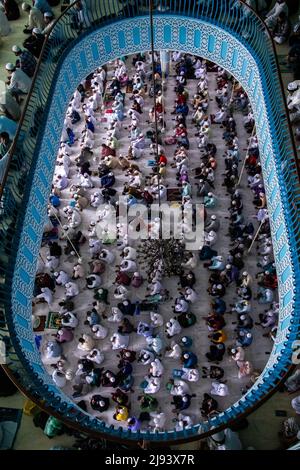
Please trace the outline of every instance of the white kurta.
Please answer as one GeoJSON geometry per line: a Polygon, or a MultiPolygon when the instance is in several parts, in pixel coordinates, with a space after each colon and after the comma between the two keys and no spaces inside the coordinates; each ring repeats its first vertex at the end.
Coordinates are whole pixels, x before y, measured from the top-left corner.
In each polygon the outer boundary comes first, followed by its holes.
{"type": "Polygon", "coordinates": [[[12,74],[11,76],[10,83],[7,88],[10,90],[14,89],[18,89],[24,93],[28,93],[31,85],[32,80],[19,68],[17,68],[12,74]]]}

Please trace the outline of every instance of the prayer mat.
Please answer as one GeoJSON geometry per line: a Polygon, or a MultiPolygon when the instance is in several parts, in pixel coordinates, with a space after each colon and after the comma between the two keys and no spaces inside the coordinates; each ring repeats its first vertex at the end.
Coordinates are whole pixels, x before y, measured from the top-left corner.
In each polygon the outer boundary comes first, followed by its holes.
{"type": "Polygon", "coordinates": [[[182,198],[181,193],[181,188],[176,187],[174,188],[167,188],[167,200],[170,201],[181,201],[182,198]]]}
{"type": "Polygon", "coordinates": [[[39,332],[44,331],[46,323],[46,319],[47,317],[43,315],[36,317],[36,324],[34,324],[33,332],[39,332]]]}
{"type": "Polygon", "coordinates": [[[61,321],[59,318],[60,316],[58,312],[49,312],[45,328],[50,329],[59,329],[61,326],[61,321]]]}

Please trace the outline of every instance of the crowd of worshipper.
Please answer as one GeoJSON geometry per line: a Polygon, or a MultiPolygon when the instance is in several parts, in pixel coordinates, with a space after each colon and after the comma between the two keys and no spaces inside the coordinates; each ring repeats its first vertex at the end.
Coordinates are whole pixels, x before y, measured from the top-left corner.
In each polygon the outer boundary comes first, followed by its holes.
{"type": "MultiPolygon", "coordinates": [[[[62,11],[69,3],[68,1],[52,0],[32,0],[32,2],[24,2],[20,4],[15,0],[0,0],[0,37],[10,35],[12,29],[10,24],[17,20],[23,15],[28,15],[23,31],[26,36],[22,44],[14,45],[11,50],[17,58],[6,64],[6,70],[8,75],[6,91],[1,93],[0,106],[1,111],[7,119],[1,121],[0,132],[5,133],[3,137],[6,141],[5,148],[9,147],[16,131],[16,122],[20,119],[21,113],[20,104],[30,89],[32,77],[46,37],[50,32],[56,19],[53,8],[60,4],[62,11]]],[[[289,12],[293,13],[293,7],[290,2],[282,0],[276,1],[274,6],[269,10],[270,0],[246,0],[245,3],[255,10],[265,20],[277,44],[284,44],[288,39],[290,48],[287,58],[288,65],[295,74],[295,79],[299,79],[300,49],[300,23],[296,23],[292,28],[289,18],[289,12]]],[[[70,14],[70,26],[79,34],[91,25],[91,18],[90,5],[84,0],[78,0],[70,14]]],[[[123,5],[124,13],[127,14],[128,5],[123,5]]]]}
{"type": "MultiPolygon", "coordinates": [[[[2,114],[0,122],[0,129],[1,149],[0,160],[7,154],[17,129],[17,123],[21,116],[21,109],[22,102],[30,90],[34,74],[43,46],[46,37],[50,33],[56,19],[53,7],[60,5],[60,0],[34,0],[31,2],[23,2],[20,6],[16,0],[2,0],[0,3],[0,37],[9,35],[11,31],[10,23],[19,19],[21,15],[25,15],[24,20],[26,23],[23,30],[24,38],[23,44],[17,44],[13,45],[11,51],[13,59],[4,66],[7,73],[6,88],[0,95],[0,110],[2,114]]],[[[71,27],[79,33],[84,29],[90,26],[89,14],[84,0],[76,2],[70,16],[70,21],[71,27]]],[[[62,2],[66,4],[69,2],[62,2]]]]}
{"type": "MultiPolygon", "coordinates": [[[[203,418],[212,417],[221,410],[216,396],[226,397],[230,391],[221,362],[227,357],[236,363],[238,377],[254,381],[259,373],[247,356],[252,343],[254,323],[262,327],[264,335],[275,338],[278,313],[276,294],[277,283],[266,202],[253,115],[246,93],[223,68],[216,68],[216,88],[215,99],[219,109],[214,115],[209,114],[208,67],[212,66],[200,58],[174,53],[176,99],[172,113],[174,124],[170,129],[166,122],[164,95],[165,82],[158,56],[155,52],[155,82],[152,81],[151,53],[136,55],[132,61],[133,74],[129,73],[128,60],[118,59],[113,65],[113,76],[109,79],[107,66],[101,67],[78,86],[70,103],[64,125],[48,209],[48,221],[44,228],[42,258],[39,263],[35,286],[34,311],[40,302],[47,303],[50,312],[56,303],[59,288],[57,331],[52,339],[46,336],[41,348],[44,360],[51,365],[53,382],[60,388],[71,386],[73,398],[87,410],[86,395],[92,410],[100,414],[112,410],[114,420],[135,431],[141,428],[164,430],[167,417],[159,401],[166,359],[174,361],[174,370],[165,387],[172,397],[175,429],[181,430],[196,424],[195,418],[185,413],[198,395],[193,392],[193,384],[204,378],[212,379],[211,392],[204,395],[199,408],[203,418]],[[192,206],[195,177],[197,197],[205,204],[204,246],[197,252],[186,252],[179,278],[179,289],[173,305],[174,314],[168,321],[160,311],[160,305],[170,299],[165,285],[161,258],[145,271],[140,268],[137,249],[131,243],[124,226],[118,223],[118,239],[111,240],[105,229],[99,234],[96,223],[105,221],[113,205],[118,209],[118,196],[122,193],[128,207],[138,203],[150,206],[153,201],[167,199],[167,173],[172,167],[175,171],[180,203],[184,210],[192,206]],[[202,367],[193,348],[192,327],[201,320],[191,311],[201,292],[196,292],[197,264],[204,262],[209,278],[208,291],[211,301],[206,321],[210,346],[204,361],[209,364],[202,367]],[[241,156],[233,110],[244,113],[244,125],[249,135],[245,167],[257,220],[260,224],[259,234],[255,234],[254,223],[243,216],[243,196],[237,186],[241,156]],[[224,185],[229,196],[228,229],[231,245],[229,253],[223,256],[215,250],[221,220],[213,213],[218,204],[214,181],[220,157],[225,161],[224,185]],[[199,166],[191,170],[189,158],[189,134],[196,133],[199,156],[199,166]],[[249,247],[257,251],[258,272],[255,280],[244,268],[249,247]],[[221,126],[226,152],[217,158],[217,149],[211,138],[213,126],[221,126]],[[225,313],[236,319],[235,340],[229,344],[225,330],[225,313]],[[92,292],[92,302],[86,308],[86,316],[77,313],[77,300],[86,291],[92,292]],[[155,105],[150,110],[147,130],[140,126],[148,97],[155,105]],[[254,322],[252,306],[254,287],[257,302],[266,308],[254,322]],[[131,412],[131,393],[138,389],[140,414],[131,412]],[[126,153],[120,154],[120,137],[125,129],[129,143],[126,153]],[[228,304],[225,297],[230,285],[236,288],[236,303],[228,304]],[[148,160],[149,174],[138,164],[150,150],[152,160],[148,160]],[[145,366],[144,379],[138,383],[135,374],[138,365],[145,366]],[[197,80],[197,94],[189,98],[188,83],[197,80]],[[116,366],[105,369],[104,364],[115,350],[116,366]],[[101,146],[97,141],[97,131],[105,126],[105,141],[101,146]],[[146,293],[142,301],[133,300],[145,285],[146,293]],[[187,117],[191,112],[194,129],[187,129],[187,117]],[[158,143],[154,132],[153,115],[157,117],[158,143]],[[88,212],[93,216],[86,227],[84,221],[88,212]],[[166,158],[166,149],[173,153],[173,160],[166,158]],[[137,349],[135,342],[138,337],[144,342],[137,349]],[[71,363],[74,354],[78,360],[75,369],[71,363]],[[124,190],[115,189],[120,180],[124,190]],[[109,350],[103,346],[109,342],[109,350]]],[[[157,233],[157,219],[152,225],[153,232],[157,233]]]]}

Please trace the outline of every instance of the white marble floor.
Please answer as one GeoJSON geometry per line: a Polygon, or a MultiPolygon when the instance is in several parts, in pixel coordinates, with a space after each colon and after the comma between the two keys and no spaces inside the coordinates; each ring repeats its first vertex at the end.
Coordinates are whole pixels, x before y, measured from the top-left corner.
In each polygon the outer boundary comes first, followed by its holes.
{"type": "MultiPolygon", "coordinates": [[[[197,315],[197,322],[194,327],[183,331],[194,339],[192,349],[197,355],[200,368],[209,365],[205,356],[210,344],[207,327],[203,319],[209,312],[210,299],[206,290],[208,286],[208,272],[203,266],[203,261],[194,270],[197,278],[196,289],[199,295],[199,301],[192,306],[191,311],[197,315]]],[[[230,239],[225,235],[228,231],[228,222],[226,218],[230,201],[222,185],[225,166],[222,156],[225,148],[222,138],[222,130],[219,125],[213,125],[211,139],[217,146],[218,167],[216,171],[215,192],[218,197],[218,205],[213,211],[209,209],[209,215],[214,213],[222,220],[217,243],[214,248],[224,256],[228,255],[230,239]]],[[[75,371],[80,354],[77,348],[78,338],[90,329],[84,323],[87,311],[92,301],[92,292],[85,288],[85,280],[79,280],[78,284],[80,288],[80,294],[75,298],[76,312],[80,321],[75,331],[74,341],[63,345],[64,355],[68,358],[69,366],[75,371]]],[[[221,365],[224,370],[230,394],[226,397],[216,397],[221,411],[239,399],[248,379],[238,380],[236,364],[225,355],[221,365]]],[[[248,349],[246,358],[250,360],[256,369],[263,369],[272,347],[272,341],[262,336],[262,329],[256,325],[253,329],[254,341],[248,349]]],[[[162,410],[166,411],[167,417],[166,429],[173,429],[171,397],[164,385],[172,375],[173,368],[179,368],[179,361],[163,359],[165,370],[160,391],[156,396],[162,410]]],[[[199,382],[190,384],[192,392],[197,395],[187,412],[194,420],[195,424],[202,420],[199,408],[205,392],[210,392],[212,380],[200,378],[199,382]]],[[[116,325],[103,320],[103,324],[110,330],[106,340],[97,340],[97,347],[104,351],[105,361],[101,366],[116,372],[118,360],[116,356],[117,351],[112,351],[109,337],[116,329],[116,325]]],[[[131,395],[131,414],[137,416],[140,412],[137,397],[143,392],[139,386],[149,367],[133,363],[135,380],[134,391],[131,395]]],[[[173,125],[171,113],[175,97],[174,88],[175,80],[170,76],[165,95],[167,115],[167,134],[172,132],[173,125]]],[[[187,119],[190,142],[189,156],[191,169],[200,163],[195,134],[195,127],[191,124],[191,110],[187,119]]],[[[248,187],[245,174],[240,185],[243,194],[244,212],[245,217],[251,218],[255,212],[252,202],[252,195],[248,187]]],[[[91,165],[96,171],[98,164],[101,144],[106,133],[105,124],[99,122],[96,131],[96,144],[94,150],[95,161],[91,160],[91,165]]],[[[242,126],[242,115],[235,112],[242,159],[245,154],[247,134],[242,126]]],[[[234,323],[236,319],[234,315],[225,315],[226,323],[227,347],[235,343],[234,323]]],[[[216,82],[215,73],[209,72],[210,113],[214,113],[217,109],[214,97],[216,82]]],[[[81,230],[86,235],[89,222],[95,218],[95,209],[89,207],[83,211],[81,230]]],[[[107,267],[103,277],[103,285],[112,292],[115,275],[115,267],[107,267]]],[[[254,278],[257,270],[255,248],[245,261],[245,268],[254,278]]],[[[122,136],[120,140],[120,152],[125,154],[128,147],[128,130],[125,129],[129,123],[128,117],[123,122],[122,136]]],[[[146,344],[144,338],[132,332],[130,340],[129,348],[137,351],[146,344]]],[[[164,279],[164,286],[170,290],[173,300],[177,295],[177,284],[178,278],[164,279]]],[[[71,274],[75,259],[62,255],[60,267],[71,274]]],[[[173,316],[172,305],[172,299],[159,308],[166,321],[173,316]]],[[[82,397],[87,403],[89,412],[99,415],[90,409],[89,397],[95,393],[110,396],[111,389],[99,389],[94,389],[89,395],[82,397]]],[[[130,288],[130,300],[143,300],[145,293],[145,285],[138,290],[130,288]]],[[[110,424],[115,424],[118,428],[120,424],[112,419],[114,408],[113,403],[108,411],[101,414],[101,418],[110,424]]],[[[150,126],[146,122],[152,102],[148,97],[143,114],[142,130],[146,131],[150,126]]],[[[58,302],[64,295],[64,289],[57,286],[51,311],[58,311],[58,302]]],[[[252,300],[252,316],[254,321],[258,321],[258,314],[264,311],[264,307],[252,300]]],[[[87,274],[89,258],[88,245],[84,244],[80,252],[87,274]]],[[[148,149],[137,163],[147,174],[151,170],[145,165],[150,157],[148,149]]],[[[168,164],[167,185],[176,187],[175,171],[168,164]]],[[[39,304],[34,307],[34,315],[48,314],[49,309],[46,304],[39,304]]],[[[120,170],[116,170],[116,189],[121,189],[126,178],[120,170]]],[[[235,297],[235,287],[228,288],[224,299],[229,306],[235,297]]],[[[62,207],[68,204],[70,199],[70,189],[62,191],[62,207]]],[[[197,80],[188,80],[188,88],[191,99],[196,89],[197,80]]],[[[169,163],[172,159],[175,146],[166,146],[166,153],[169,163]]],[[[138,318],[129,318],[136,324],[142,319],[149,320],[149,314],[144,313],[138,318]]],[[[71,169],[72,182],[77,183],[78,179],[74,163],[71,169]]],[[[43,336],[43,346],[55,331],[47,330],[43,336]]],[[[72,148],[71,160],[79,154],[78,144],[72,148]]],[[[109,298],[110,304],[108,310],[117,303],[110,294],[109,298]]],[[[120,262],[119,251],[113,247],[116,257],[116,265],[120,262]]],[[[83,128],[80,122],[75,129],[78,136],[83,128]]],[[[71,394],[71,385],[69,384],[63,389],[67,394],[71,394]]],[[[130,108],[129,95],[126,95],[126,111],[130,108]]],[[[99,188],[99,177],[93,177],[94,184],[99,188]]],[[[46,249],[42,247],[41,254],[44,258],[47,254],[46,249]]],[[[168,343],[162,326],[160,333],[168,343]]],[[[196,187],[193,201],[201,202],[196,196],[196,187]]],[[[46,365],[50,373],[52,368],[46,365]]],[[[256,286],[252,293],[256,294],[256,286]]],[[[89,194],[94,190],[88,190],[89,194]]]]}

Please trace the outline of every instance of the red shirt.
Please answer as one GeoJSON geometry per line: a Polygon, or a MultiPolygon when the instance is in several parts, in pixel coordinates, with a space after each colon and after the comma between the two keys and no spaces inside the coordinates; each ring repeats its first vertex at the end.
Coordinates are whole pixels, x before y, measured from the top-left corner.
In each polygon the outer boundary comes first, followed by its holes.
{"type": "Polygon", "coordinates": [[[167,159],[165,155],[160,155],[158,163],[161,164],[159,163],[163,163],[167,164],[167,159]]]}
{"type": "Polygon", "coordinates": [[[176,96],[178,97],[176,98],[179,105],[185,104],[186,102],[186,96],[181,94],[176,96]]]}

